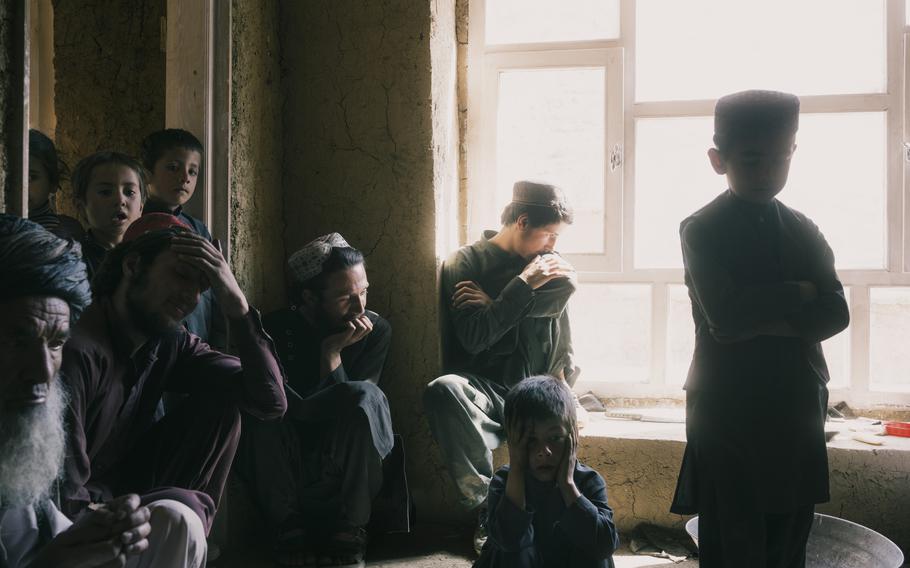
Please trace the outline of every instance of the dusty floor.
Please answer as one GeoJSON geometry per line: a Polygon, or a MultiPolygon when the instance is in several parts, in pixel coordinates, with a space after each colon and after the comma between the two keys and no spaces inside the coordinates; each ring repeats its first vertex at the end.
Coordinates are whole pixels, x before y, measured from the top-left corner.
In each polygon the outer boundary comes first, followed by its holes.
{"type": "MultiPolygon", "coordinates": [[[[395,568],[470,568],[475,557],[470,548],[470,535],[462,529],[455,529],[438,525],[427,525],[420,528],[410,535],[389,535],[374,539],[370,546],[367,557],[367,565],[372,567],[395,568]]],[[[270,560],[265,552],[254,548],[225,550],[221,558],[213,564],[214,568],[272,568],[278,566],[270,560]]],[[[697,568],[698,562],[693,560],[673,565],[670,561],[644,556],[635,556],[625,548],[613,556],[617,568],[648,568],[669,565],[680,568],[697,568]]]]}

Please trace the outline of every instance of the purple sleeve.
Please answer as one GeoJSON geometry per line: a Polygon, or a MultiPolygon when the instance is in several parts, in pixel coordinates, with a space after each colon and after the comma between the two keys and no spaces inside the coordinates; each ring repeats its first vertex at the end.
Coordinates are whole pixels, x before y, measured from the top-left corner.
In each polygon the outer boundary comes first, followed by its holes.
{"type": "Polygon", "coordinates": [[[286,379],[272,339],[264,330],[258,311],[252,308],[245,317],[230,322],[232,338],[235,342],[239,357],[225,354],[214,350],[196,336],[186,334],[174,371],[169,379],[169,387],[181,390],[192,390],[199,389],[211,392],[224,391],[235,401],[240,409],[258,418],[265,420],[280,418],[288,408],[284,386],[286,379]],[[179,385],[188,385],[185,389],[179,385]]]}
{"type": "Polygon", "coordinates": [[[60,376],[67,389],[69,397],[67,408],[67,449],[64,465],[64,476],[61,499],[63,512],[71,518],[78,516],[90,503],[107,501],[112,497],[110,489],[96,482],[90,482],[91,474],[91,461],[88,455],[85,427],[86,419],[87,401],[93,399],[93,383],[101,373],[99,362],[91,354],[79,349],[71,342],[64,347],[64,354],[60,376]]]}

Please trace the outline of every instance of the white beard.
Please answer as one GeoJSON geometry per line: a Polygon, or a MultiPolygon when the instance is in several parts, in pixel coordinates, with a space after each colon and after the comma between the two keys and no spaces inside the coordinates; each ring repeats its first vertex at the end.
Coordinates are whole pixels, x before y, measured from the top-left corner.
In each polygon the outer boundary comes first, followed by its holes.
{"type": "Polygon", "coordinates": [[[0,507],[16,507],[32,505],[48,497],[54,482],[61,474],[66,442],[63,412],[67,403],[67,398],[59,378],[55,378],[49,389],[46,402],[38,406],[21,409],[9,414],[0,414],[0,507]]]}

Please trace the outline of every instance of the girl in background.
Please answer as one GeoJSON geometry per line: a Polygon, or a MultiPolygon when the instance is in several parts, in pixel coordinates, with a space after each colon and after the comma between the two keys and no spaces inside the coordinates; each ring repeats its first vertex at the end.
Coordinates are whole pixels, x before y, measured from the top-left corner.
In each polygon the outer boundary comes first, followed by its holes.
{"type": "Polygon", "coordinates": [[[61,237],[82,240],[83,228],[77,220],[69,216],[56,214],[51,198],[60,188],[60,182],[66,171],[66,165],[60,158],[52,141],[38,130],[29,129],[28,209],[29,219],[41,225],[51,232],[61,237]]]}

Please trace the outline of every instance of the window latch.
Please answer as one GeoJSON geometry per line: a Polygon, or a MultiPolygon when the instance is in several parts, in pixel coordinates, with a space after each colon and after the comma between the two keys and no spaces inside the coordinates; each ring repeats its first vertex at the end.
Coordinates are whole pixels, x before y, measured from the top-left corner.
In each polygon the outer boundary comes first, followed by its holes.
{"type": "Polygon", "coordinates": [[[616,143],[612,148],[610,154],[610,168],[611,172],[615,171],[622,166],[623,162],[623,147],[621,143],[616,143]]]}
{"type": "Polygon", "coordinates": [[[910,143],[906,142],[903,143],[904,151],[904,156],[905,162],[906,162],[910,163],[910,143]]]}

